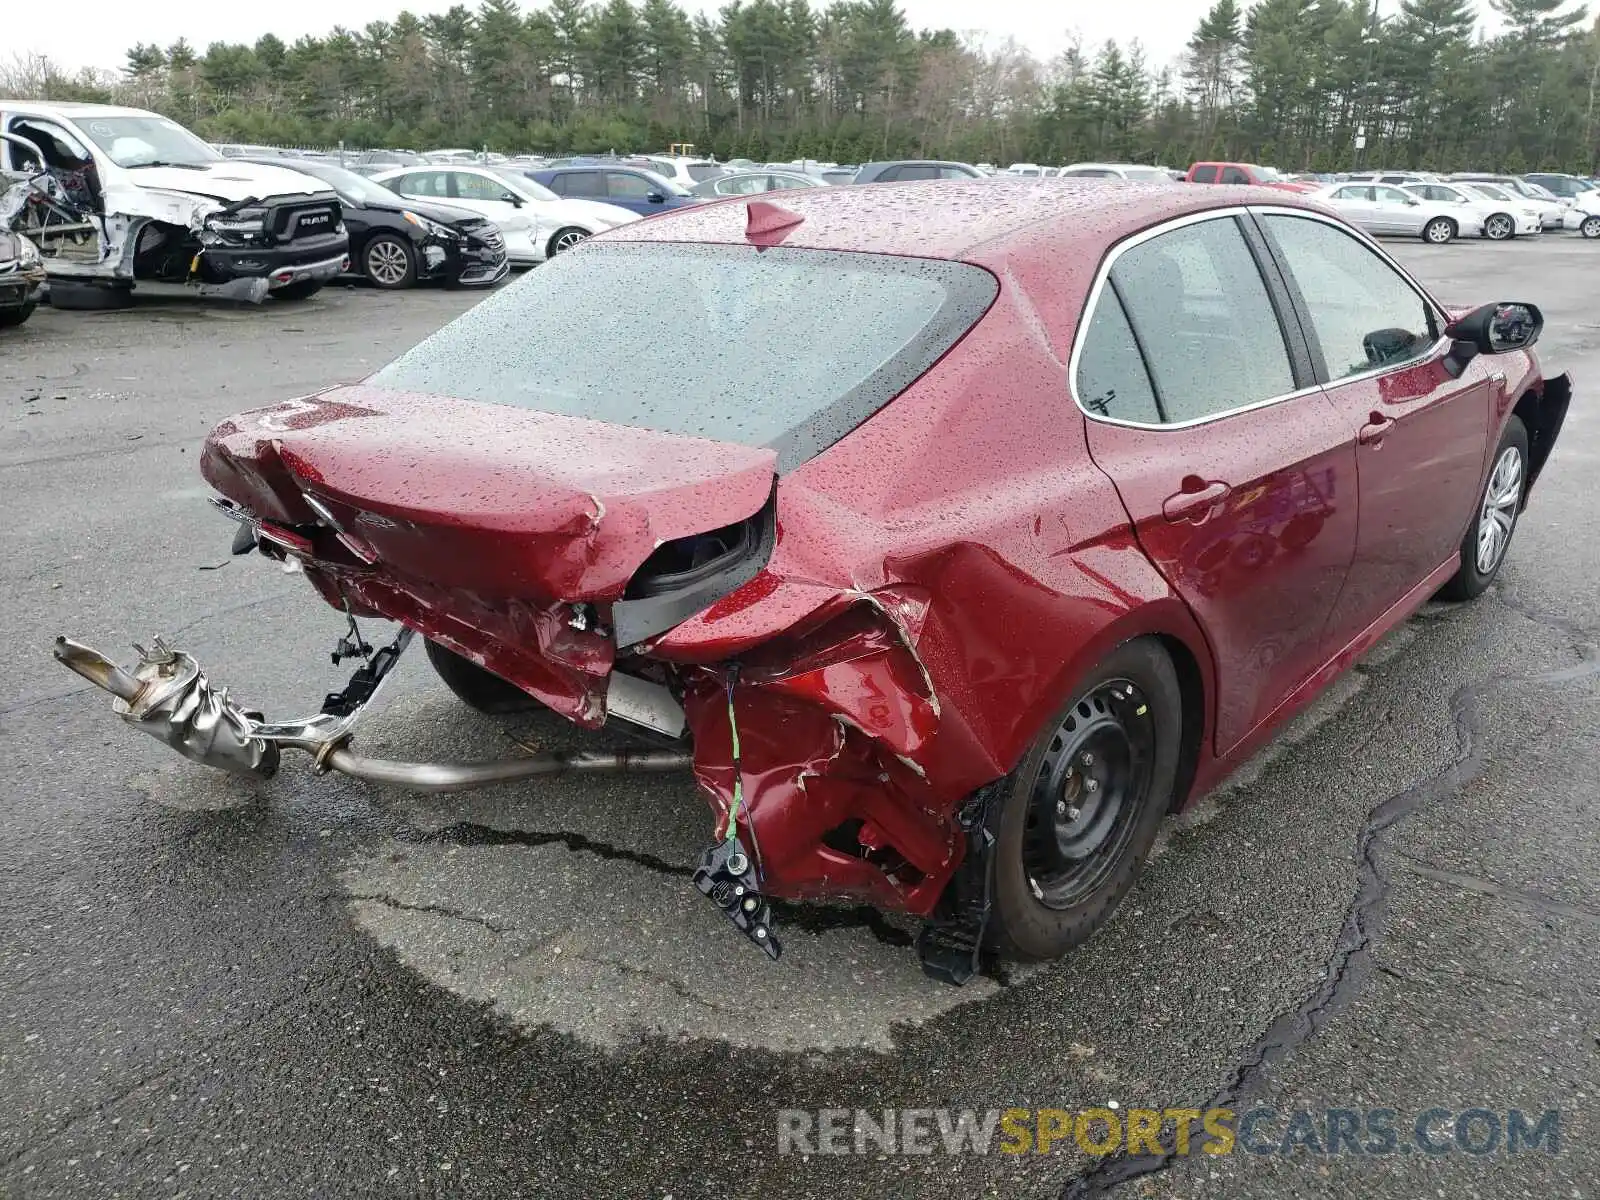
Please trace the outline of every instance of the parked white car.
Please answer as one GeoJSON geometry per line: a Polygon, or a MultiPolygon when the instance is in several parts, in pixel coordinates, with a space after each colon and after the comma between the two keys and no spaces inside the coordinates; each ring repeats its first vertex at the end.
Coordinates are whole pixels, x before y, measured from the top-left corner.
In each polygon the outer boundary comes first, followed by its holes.
{"type": "Polygon", "coordinates": [[[1037,177],[1041,176],[1042,169],[1038,164],[1028,163],[1013,163],[1005,169],[1005,174],[1014,176],[1037,177]]]}
{"type": "MultiPolygon", "coordinates": [[[[650,168],[687,190],[692,190],[699,184],[727,173],[728,168],[711,160],[677,156],[649,155],[634,158],[649,158],[650,168]]],[[[790,167],[794,164],[785,164],[790,167]]]]}
{"type": "Polygon", "coordinates": [[[1432,244],[1445,244],[1459,236],[1482,236],[1484,216],[1455,204],[1424,200],[1398,187],[1379,184],[1346,182],[1330,185],[1310,195],[1328,205],[1347,220],[1373,235],[1419,237],[1432,244]]]}
{"type": "Polygon", "coordinates": [[[1440,182],[1408,184],[1404,189],[1422,200],[1460,206],[1482,218],[1484,237],[1490,240],[1502,240],[1519,235],[1533,235],[1541,232],[1540,216],[1536,210],[1507,200],[1497,199],[1473,189],[1471,185],[1440,182]]]}
{"type": "MultiPolygon", "coordinates": [[[[1516,234],[1538,234],[1546,227],[1543,209],[1536,201],[1500,185],[1484,182],[1461,182],[1452,185],[1483,198],[1500,207],[1502,213],[1514,217],[1516,234]]],[[[1503,232],[1504,222],[1491,222],[1486,225],[1486,236],[1493,240],[1500,240],[1511,235],[1503,232]]]]}
{"type": "Polygon", "coordinates": [[[1134,182],[1154,182],[1167,183],[1172,182],[1172,173],[1166,168],[1141,164],[1082,162],[1062,167],[1058,175],[1062,178],[1095,178],[1118,179],[1134,182]]]}
{"type": "Polygon", "coordinates": [[[1486,189],[1503,194],[1495,198],[1514,198],[1522,205],[1538,211],[1543,229],[1559,229],[1564,225],[1565,207],[1550,191],[1515,176],[1459,173],[1450,177],[1450,182],[1467,184],[1475,188],[1486,189]]]}
{"type": "Polygon", "coordinates": [[[562,198],[512,167],[491,168],[450,164],[413,166],[382,172],[373,178],[401,195],[439,201],[478,212],[497,223],[505,239],[508,259],[516,266],[532,266],[594,234],[640,219],[638,215],[618,206],[595,201],[562,198]]]}
{"type": "Polygon", "coordinates": [[[1565,213],[1564,228],[1578,231],[1587,239],[1600,238],[1600,191],[1586,190],[1574,195],[1565,213]]]}

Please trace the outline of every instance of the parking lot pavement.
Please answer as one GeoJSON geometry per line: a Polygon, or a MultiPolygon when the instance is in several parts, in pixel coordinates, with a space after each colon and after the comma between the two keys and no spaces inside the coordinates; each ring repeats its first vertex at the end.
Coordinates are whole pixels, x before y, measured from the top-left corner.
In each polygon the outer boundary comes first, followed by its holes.
{"type": "MultiPolygon", "coordinates": [[[[0,1193],[18,1196],[1058,1196],[1590,1196],[1600,1169],[1592,1109],[1600,1088],[1600,955],[1596,955],[1600,682],[1594,475],[1600,444],[1585,381],[1600,376],[1591,246],[1566,236],[1529,244],[1392,247],[1446,302],[1525,298],[1546,311],[1545,362],[1577,378],[1574,409],[1496,588],[1476,605],[1426,608],[1239,776],[1167,830],[1147,874],[1110,925],[1068,960],[946,988],[920,976],[908,922],[863,910],[784,906],[785,957],[769,965],[692,892],[686,873],[710,826],[690,787],[670,780],[593,779],[422,799],[308,772],[300,759],[258,790],[208,772],[117,726],[98,695],[49,660],[58,632],[110,650],[161,631],[267,713],[306,711],[337,681],[326,657],[339,625],[299,578],[228,553],[229,527],[209,510],[194,461],[205,430],[230,412],[360,376],[476,300],[472,293],[330,290],[309,304],[246,310],[170,302],[109,314],[41,313],[0,342],[0,474],[8,504],[0,593],[12,621],[0,721],[7,804],[0,811],[0,1096],[0,1193]],[[1228,1155],[1101,1163],[1066,1138],[1049,1155],[778,1155],[778,1109],[1084,1108],[1135,1108],[1560,1109],[1560,1154],[1228,1155]]],[[[360,744],[370,754],[466,759],[574,737],[554,720],[482,718],[457,705],[415,654],[360,744]]]]}

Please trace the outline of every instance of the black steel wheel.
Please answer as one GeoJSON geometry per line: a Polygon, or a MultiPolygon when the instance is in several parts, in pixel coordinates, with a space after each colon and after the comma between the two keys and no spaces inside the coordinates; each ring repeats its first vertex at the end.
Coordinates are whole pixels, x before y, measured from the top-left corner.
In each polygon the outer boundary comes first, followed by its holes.
{"type": "Polygon", "coordinates": [[[1039,960],[1056,958],[1091,935],[1111,915],[1136,878],[1172,799],[1182,731],[1181,695],[1171,661],[1157,640],[1142,637],[1119,646],[1080,683],[1072,700],[1053,717],[1013,775],[992,825],[996,835],[994,884],[989,937],[996,951],[1007,957],[1039,960]]]}

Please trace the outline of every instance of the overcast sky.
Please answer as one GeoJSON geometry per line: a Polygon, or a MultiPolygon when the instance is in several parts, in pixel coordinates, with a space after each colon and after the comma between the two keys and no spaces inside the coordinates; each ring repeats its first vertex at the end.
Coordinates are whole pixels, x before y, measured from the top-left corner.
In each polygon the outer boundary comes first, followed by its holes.
{"type": "MultiPolygon", "coordinates": [[[[0,58],[8,58],[11,51],[41,53],[65,65],[122,68],[125,50],[137,40],[167,45],[181,36],[201,52],[210,41],[251,42],[269,30],[288,41],[305,34],[325,34],[335,22],[355,30],[377,19],[391,19],[406,6],[420,14],[447,9],[451,0],[338,0],[277,0],[271,5],[219,4],[212,0],[177,0],[135,5],[123,0],[79,0],[61,9],[37,1],[5,5],[0,58]]],[[[900,0],[913,28],[951,28],[961,32],[978,31],[995,42],[1011,36],[1045,61],[1064,49],[1074,31],[1091,48],[1111,37],[1124,42],[1138,36],[1155,65],[1175,59],[1210,0],[1119,0],[1115,3],[1059,4],[1044,0],[900,0]]],[[[686,0],[688,10],[714,11],[726,0],[686,0]]],[[[1399,0],[1381,0],[1380,11],[1396,11],[1399,0]]]]}

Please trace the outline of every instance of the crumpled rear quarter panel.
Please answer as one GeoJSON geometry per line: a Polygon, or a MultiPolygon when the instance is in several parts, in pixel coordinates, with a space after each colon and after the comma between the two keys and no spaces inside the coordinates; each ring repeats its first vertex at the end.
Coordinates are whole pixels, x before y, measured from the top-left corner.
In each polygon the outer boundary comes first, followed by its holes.
{"type": "MultiPolygon", "coordinates": [[[[928,912],[962,855],[956,812],[970,792],[1014,768],[1049,715],[1064,703],[1075,676],[1117,642],[1172,620],[1187,626],[1187,612],[1137,548],[1113,487],[1087,457],[1081,419],[1067,392],[1065,353],[1009,278],[992,309],[934,369],[830,451],[784,476],[779,488],[778,542],[769,566],[750,583],[650,644],[651,657],[687,664],[741,663],[735,697],[745,803],[741,824],[754,827],[766,887],[777,895],[860,895],[884,906],[928,912]],[[821,844],[821,837],[848,821],[863,823],[861,839],[889,849],[907,865],[891,874],[821,844]]],[[[688,708],[698,780],[720,813],[730,807],[733,777],[724,666],[712,666],[692,690],[688,708]]]]}

